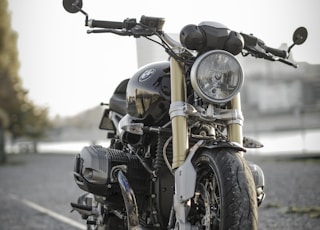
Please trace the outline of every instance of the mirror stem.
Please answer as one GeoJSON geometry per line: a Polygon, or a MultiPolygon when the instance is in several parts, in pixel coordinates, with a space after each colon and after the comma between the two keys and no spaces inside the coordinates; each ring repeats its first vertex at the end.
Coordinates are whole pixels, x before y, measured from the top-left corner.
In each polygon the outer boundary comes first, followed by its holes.
{"type": "Polygon", "coordinates": [[[295,46],[295,43],[294,43],[289,47],[287,52],[290,54],[291,49],[295,46]]]}
{"type": "Polygon", "coordinates": [[[78,10],[80,10],[78,11],[85,15],[86,19],[85,20],[85,26],[88,26],[88,22],[89,18],[88,20],[88,14],[84,11],[78,6],[78,1],[77,1],[71,5],[78,10]]]}

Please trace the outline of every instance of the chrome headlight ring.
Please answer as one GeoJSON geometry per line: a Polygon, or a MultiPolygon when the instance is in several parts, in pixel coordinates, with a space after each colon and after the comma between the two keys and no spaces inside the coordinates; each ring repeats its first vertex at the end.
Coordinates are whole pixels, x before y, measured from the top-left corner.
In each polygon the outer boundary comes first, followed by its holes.
{"type": "Polygon", "coordinates": [[[194,63],[191,69],[191,82],[192,86],[195,91],[201,98],[207,102],[215,104],[224,103],[230,101],[241,89],[244,80],[244,76],[242,68],[239,62],[233,55],[228,52],[221,50],[213,50],[205,53],[198,57],[194,63]]]}

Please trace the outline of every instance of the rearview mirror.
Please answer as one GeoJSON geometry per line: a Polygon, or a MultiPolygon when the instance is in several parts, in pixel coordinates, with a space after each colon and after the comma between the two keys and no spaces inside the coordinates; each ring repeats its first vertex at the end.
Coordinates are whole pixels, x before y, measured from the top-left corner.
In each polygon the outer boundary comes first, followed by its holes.
{"type": "Polygon", "coordinates": [[[105,109],[105,110],[101,119],[99,127],[100,129],[105,130],[114,131],[115,129],[114,125],[112,121],[109,117],[109,109],[105,109]]]}
{"type": "Polygon", "coordinates": [[[290,53],[291,49],[296,45],[300,45],[304,43],[306,41],[308,34],[308,32],[306,28],[304,27],[300,27],[296,29],[293,35],[293,43],[288,49],[288,53],[290,53]]]}
{"type": "Polygon", "coordinates": [[[293,35],[293,42],[295,45],[299,45],[304,43],[306,41],[308,34],[307,29],[304,27],[300,27],[296,29],[293,35]]]}
{"type": "Polygon", "coordinates": [[[63,6],[66,11],[70,13],[76,13],[80,11],[81,11],[82,7],[83,3],[82,5],[82,0],[63,0],[63,6]]]}

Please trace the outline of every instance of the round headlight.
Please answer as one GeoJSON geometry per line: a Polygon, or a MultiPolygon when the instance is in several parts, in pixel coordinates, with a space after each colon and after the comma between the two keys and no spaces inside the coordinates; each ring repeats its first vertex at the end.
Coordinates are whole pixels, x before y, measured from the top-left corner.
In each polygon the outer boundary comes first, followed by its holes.
{"type": "Polygon", "coordinates": [[[231,54],[225,51],[221,50],[214,50],[205,53],[199,57],[197,59],[193,65],[191,71],[191,83],[193,88],[200,97],[206,101],[210,103],[224,103],[231,100],[240,90],[242,86],[244,77],[241,65],[235,57],[231,54]]]}

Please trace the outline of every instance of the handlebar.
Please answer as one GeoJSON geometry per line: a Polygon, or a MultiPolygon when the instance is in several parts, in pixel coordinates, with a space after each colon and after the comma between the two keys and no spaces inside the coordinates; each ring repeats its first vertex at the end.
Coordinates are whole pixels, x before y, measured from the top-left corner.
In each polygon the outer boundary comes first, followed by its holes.
{"type": "Polygon", "coordinates": [[[281,58],[288,58],[288,52],[284,50],[277,49],[266,46],[264,46],[265,50],[270,53],[281,58]]]}
{"type": "Polygon", "coordinates": [[[122,22],[97,20],[93,19],[89,20],[89,16],[82,8],[82,0],[63,0],[63,6],[66,11],[70,13],[75,13],[80,12],[86,17],[85,26],[92,28],[101,28],[86,31],[89,33],[112,33],[123,36],[145,37],[154,42],[164,47],[166,52],[172,57],[177,58],[186,63],[192,63],[193,59],[196,55],[192,51],[196,50],[200,53],[212,49],[223,49],[230,52],[235,55],[241,52],[243,56],[251,55],[258,58],[262,58],[273,61],[279,61],[296,67],[297,66],[288,59],[291,48],[295,45],[300,45],[306,40],[308,33],[305,27],[300,27],[293,33],[293,40],[294,44],[289,47],[288,51],[272,48],[265,45],[263,41],[252,35],[231,31],[226,27],[218,23],[207,22],[201,23],[197,26],[193,25],[188,25],[184,27],[180,33],[180,43],[169,37],[162,29],[165,19],[160,17],[141,16],[139,23],[134,19],[126,19],[122,22]],[[178,56],[172,48],[183,48],[184,52],[188,52],[192,55],[178,56]],[[216,29],[222,29],[221,35],[226,35],[218,38],[216,29]],[[148,37],[155,35],[160,38],[161,42],[148,37]]]}
{"type": "Polygon", "coordinates": [[[124,24],[123,22],[107,21],[96,20],[90,19],[92,20],[88,20],[88,25],[90,28],[94,28],[96,27],[100,28],[113,29],[122,29],[124,28],[124,24]]]}
{"type": "MultiPolygon", "coordinates": [[[[87,25],[91,28],[102,28],[99,30],[91,30],[87,33],[103,33],[110,32],[119,35],[125,36],[129,36],[133,35],[134,37],[147,36],[151,36],[156,34],[156,32],[172,47],[177,46],[181,46],[180,42],[175,41],[162,31],[162,27],[164,23],[164,19],[155,17],[142,16],[140,21],[141,22],[137,23],[136,19],[125,19],[123,22],[111,21],[94,20],[92,19],[87,21],[87,25]]],[[[266,46],[264,42],[251,34],[250,35],[242,33],[240,33],[244,40],[244,49],[247,53],[243,54],[246,55],[250,54],[255,57],[260,58],[266,59],[272,61],[279,61],[297,68],[297,65],[287,60],[289,53],[285,50],[278,49],[266,46]]]]}
{"type": "Polygon", "coordinates": [[[133,35],[134,37],[147,36],[152,36],[157,32],[162,34],[162,28],[165,20],[163,18],[144,16],[142,16],[139,23],[137,23],[136,19],[129,18],[124,20],[123,22],[94,20],[92,19],[86,21],[86,25],[92,28],[104,28],[101,30],[93,30],[87,32],[89,33],[98,33],[109,32],[114,33],[120,35],[126,35],[128,36],[133,35]]]}
{"type": "Polygon", "coordinates": [[[294,67],[297,68],[296,64],[288,60],[287,60],[289,56],[289,53],[285,50],[278,49],[267,46],[266,46],[264,42],[256,37],[250,34],[250,35],[242,33],[241,34],[244,40],[244,48],[248,53],[245,55],[250,54],[255,57],[260,58],[261,58],[272,61],[278,61],[283,63],[294,67]]]}

